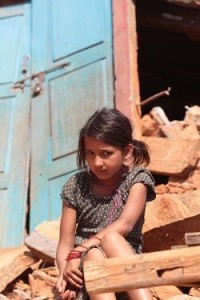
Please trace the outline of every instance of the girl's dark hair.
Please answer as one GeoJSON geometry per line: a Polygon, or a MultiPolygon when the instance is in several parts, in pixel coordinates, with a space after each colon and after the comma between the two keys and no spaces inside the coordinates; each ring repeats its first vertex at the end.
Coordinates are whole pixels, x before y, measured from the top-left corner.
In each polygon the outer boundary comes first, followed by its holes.
{"type": "Polygon", "coordinates": [[[148,165],[150,161],[150,157],[147,145],[143,141],[134,140],[132,136],[132,131],[133,131],[131,123],[128,118],[119,111],[115,109],[105,107],[100,110],[98,110],[91,116],[83,127],[80,131],[79,139],[78,144],[77,163],[79,167],[83,169],[87,169],[85,147],[85,137],[93,137],[96,139],[108,144],[119,147],[123,149],[129,144],[133,144],[133,164],[138,165],[143,164],[148,165]]]}

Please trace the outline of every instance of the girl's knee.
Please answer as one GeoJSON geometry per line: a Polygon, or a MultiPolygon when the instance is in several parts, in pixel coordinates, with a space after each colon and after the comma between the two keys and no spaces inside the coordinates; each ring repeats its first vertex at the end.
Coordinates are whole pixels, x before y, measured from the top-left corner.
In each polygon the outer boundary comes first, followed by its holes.
{"type": "Polygon", "coordinates": [[[110,232],[106,234],[105,234],[102,239],[101,242],[101,246],[104,251],[105,252],[107,257],[111,257],[122,256],[131,255],[133,254],[133,250],[130,245],[125,239],[123,236],[116,232],[110,232]]]}
{"type": "Polygon", "coordinates": [[[119,241],[124,238],[118,233],[116,232],[109,232],[105,234],[101,240],[101,245],[104,246],[108,246],[114,243],[114,244],[119,242],[119,241]]]}
{"type": "Polygon", "coordinates": [[[96,248],[93,248],[89,250],[86,255],[84,260],[87,261],[95,260],[96,261],[105,259],[105,254],[100,249],[96,248]]]}

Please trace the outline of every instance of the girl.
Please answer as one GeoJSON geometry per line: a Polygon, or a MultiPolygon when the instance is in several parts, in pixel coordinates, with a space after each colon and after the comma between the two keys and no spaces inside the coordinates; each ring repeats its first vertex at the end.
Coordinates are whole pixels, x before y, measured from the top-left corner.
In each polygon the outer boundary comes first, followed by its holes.
{"type": "Polygon", "coordinates": [[[97,300],[107,300],[121,299],[127,294],[129,298],[136,300],[152,300],[151,293],[146,289],[131,290],[124,293],[109,293],[90,295],[85,292],[82,268],[83,260],[102,260],[106,257],[125,256],[133,255],[142,251],[142,229],[146,202],[155,199],[154,181],[151,175],[142,165],[148,165],[150,159],[147,147],[143,142],[132,139],[132,127],[129,119],[116,109],[103,108],[92,115],[80,132],[79,138],[77,159],[78,165],[81,171],[70,177],[63,187],[61,196],[63,200],[63,207],[60,228],[60,234],[56,258],[59,270],[59,275],[56,286],[61,298],[70,300],[75,298],[97,300]]]}

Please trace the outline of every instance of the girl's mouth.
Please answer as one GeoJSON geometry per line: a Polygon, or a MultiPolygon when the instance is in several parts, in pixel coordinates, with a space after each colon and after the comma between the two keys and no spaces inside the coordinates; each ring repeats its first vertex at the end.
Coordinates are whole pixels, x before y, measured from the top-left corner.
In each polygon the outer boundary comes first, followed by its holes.
{"type": "Polygon", "coordinates": [[[107,171],[104,169],[97,169],[99,170],[96,169],[95,168],[94,173],[105,173],[107,171]]]}

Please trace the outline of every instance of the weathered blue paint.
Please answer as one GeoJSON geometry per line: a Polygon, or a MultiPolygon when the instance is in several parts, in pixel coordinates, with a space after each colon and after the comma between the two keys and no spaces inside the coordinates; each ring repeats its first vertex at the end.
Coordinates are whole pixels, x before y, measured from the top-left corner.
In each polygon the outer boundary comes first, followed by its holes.
{"type": "Polygon", "coordinates": [[[0,69],[0,189],[0,246],[8,247],[22,244],[24,236],[27,198],[29,161],[30,154],[29,143],[31,138],[31,194],[30,225],[31,231],[38,224],[44,220],[51,220],[57,218],[61,211],[60,190],[65,180],[77,170],[76,159],[76,152],[78,132],[86,118],[98,108],[104,105],[113,106],[112,37],[111,0],[77,0],[71,1],[67,0],[34,0],[20,5],[6,6],[0,8],[0,38],[1,42],[0,53],[1,60],[0,69]],[[30,80],[25,83],[24,91],[12,89],[14,82],[21,80],[25,76],[22,74],[23,60],[28,55],[26,77],[41,71],[45,71],[42,83],[42,93],[30,101],[31,85],[30,80]],[[69,62],[68,66],[64,68],[58,66],[64,62],[69,62]],[[58,67],[51,71],[54,66],[58,67]]]}
{"type": "MultiPolygon", "coordinates": [[[[23,78],[22,70],[23,60],[25,56],[30,54],[30,6],[28,2],[24,4],[11,6],[0,6],[0,42],[1,40],[0,53],[1,60],[0,67],[0,247],[9,247],[23,244],[26,213],[27,192],[28,184],[29,143],[29,120],[30,98],[30,88],[25,86],[23,94],[20,89],[13,90],[13,83],[23,78]]],[[[29,69],[27,64],[27,75],[29,76],[29,69]]]]}
{"type": "Polygon", "coordinates": [[[104,106],[114,106],[113,93],[112,33],[111,0],[105,0],[42,0],[33,0],[33,6],[32,21],[33,25],[32,34],[32,73],[46,70],[44,82],[42,82],[43,90],[40,95],[32,99],[31,170],[31,195],[30,226],[31,232],[41,221],[59,218],[61,210],[60,191],[64,182],[71,174],[77,170],[76,159],[77,140],[79,129],[83,124],[88,116],[98,108],[104,106]],[[66,61],[70,64],[64,68],[58,68],[51,72],[53,66],[58,66],[66,61]]]}

